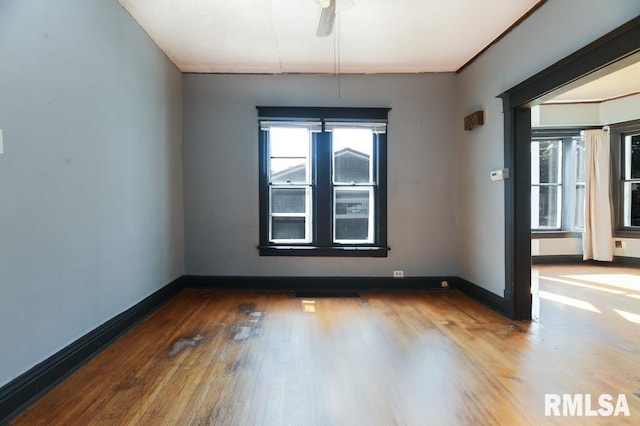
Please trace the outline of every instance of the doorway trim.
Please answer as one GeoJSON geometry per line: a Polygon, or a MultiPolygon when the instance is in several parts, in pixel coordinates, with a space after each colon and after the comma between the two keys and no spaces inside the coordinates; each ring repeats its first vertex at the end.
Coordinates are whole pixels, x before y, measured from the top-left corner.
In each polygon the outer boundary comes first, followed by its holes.
{"type": "Polygon", "coordinates": [[[503,101],[504,121],[504,165],[510,172],[510,178],[505,181],[505,315],[514,320],[531,320],[532,297],[531,292],[530,157],[531,119],[530,104],[545,97],[555,90],[630,56],[640,51],[640,15],[574,53],[559,61],[500,95],[503,101]]]}

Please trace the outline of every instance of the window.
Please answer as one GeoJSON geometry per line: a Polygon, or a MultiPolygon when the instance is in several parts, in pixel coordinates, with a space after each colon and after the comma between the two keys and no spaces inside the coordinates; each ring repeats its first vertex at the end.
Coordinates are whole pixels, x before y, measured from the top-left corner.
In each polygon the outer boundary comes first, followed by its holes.
{"type": "Polygon", "coordinates": [[[610,135],[612,158],[612,172],[616,179],[612,181],[612,193],[613,207],[615,211],[616,229],[615,237],[640,238],[640,120],[633,120],[610,125],[610,135]]]}
{"type": "Polygon", "coordinates": [[[264,129],[269,132],[269,206],[270,210],[269,229],[270,241],[277,243],[311,242],[311,225],[312,221],[311,206],[312,185],[311,180],[311,153],[313,125],[289,125],[277,123],[264,129]]]}
{"type": "Polygon", "coordinates": [[[259,119],[260,162],[260,255],[355,256],[386,256],[388,249],[386,245],[386,128],[388,109],[356,108],[296,108],[258,107],[259,119]]]}
{"type": "Polygon", "coordinates": [[[532,142],[531,155],[532,162],[531,173],[531,187],[532,206],[531,213],[532,229],[542,229],[555,230],[561,228],[562,177],[562,140],[544,140],[532,142]]]}
{"type": "Polygon", "coordinates": [[[580,135],[580,129],[533,129],[531,147],[531,228],[534,232],[557,231],[566,232],[581,231],[584,226],[584,198],[585,190],[584,141],[580,135]]]}
{"type": "Polygon", "coordinates": [[[623,200],[622,204],[623,226],[629,228],[640,228],[640,133],[635,134],[626,134],[622,136],[623,144],[623,166],[622,186],[623,200]]]}

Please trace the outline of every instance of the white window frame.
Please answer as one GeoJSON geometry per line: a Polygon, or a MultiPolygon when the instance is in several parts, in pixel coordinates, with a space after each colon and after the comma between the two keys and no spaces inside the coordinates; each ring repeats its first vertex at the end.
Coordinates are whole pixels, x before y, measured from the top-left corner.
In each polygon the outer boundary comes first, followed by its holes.
{"type": "MultiPolygon", "coordinates": [[[[562,138],[550,138],[538,139],[532,140],[531,145],[549,142],[559,142],[558,169],[558,182],[545,182],[531,183],[531,227],[532,231],[558,231],[562,229],[563,221],[563,185],[564,163],[563,158],[564,142],[562,138]],[[556,222],[559,226],[549,227],[540,226],[539,216],[540,196],[539,192],[537,193],[532,189],[535,187],[557,187],[556,202],[556,222]],[[534,227],[535,222],[538,226],[534,227]]],[[[533,156],[533,147],[532,149],[531,160],[532,170],[536,169],[535,165],[539,165],[539,150],[537,155],[533,156]]]]}
{"type": "Polygon", "coordinates": [[[305,182],[274,182],[271,173],[271,161],[275,159],[296,159],[303,158],[296,156],[292,157],[278,156],[273,156],[271,151],[272,145],[270,141],[269,144],[268,164],[267,169],[269,173],[268,179],[269,183],[269,241],[276,244],[286,244],[309,243],[312,241],[312,228],[313,224],[312,205],[313,186],[312,183],[312,134],[319,129],[320,123],[272,123],[264,122],[262,125],[262,130],[270,131],[275,128],[284,129],[306,129],[308,137],[307,144],[305,170],[305,182]],[[305,189],[305,211],[302,213],[277,213],[273,212],[273,200],[272,191],[275,189],[305,189]],[[287,218],[285,217],[300,218],[304,218],[305,222],[304,231],[304,237],[299,239],[286,238],[274,238],[273,233],[273,218],[287,218]]]}

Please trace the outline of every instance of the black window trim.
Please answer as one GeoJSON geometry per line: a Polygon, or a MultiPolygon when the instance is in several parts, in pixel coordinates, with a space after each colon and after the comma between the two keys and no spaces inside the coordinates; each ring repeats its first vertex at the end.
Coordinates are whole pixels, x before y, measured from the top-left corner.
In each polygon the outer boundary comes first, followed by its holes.
{"type": "Polygon", "coordinates": [[[609,125],[612,159],[612,198],[614,214],[614,237],[623,238],[631,238],[640,239],[640,227],[628,227],[624,226],[624,204],[622,187],[624,180],[624,152],[623,147],[625,135],[640,133],[640,119],[626,121],[609,125]]]}
{"type": "MultiPolygon", "coordinates": [[[[307,256],[330,257],[386,257],[390,248],[387,243],[387,133],[380,135],[373,154],[374,160],[378,162],[377,172],[376,211],[374,215],[375,239],[374,244],[343,244],[333,243],[332,239],[330,215],[320,214],[317,209],[331,204],[331,185],[319,185],[315,195],[317,201],[314,205],[313,244],[276,244],[269,241],[268,219],[269,215],[268,186],[268,151],[266,133],[258,128],[259,132],[259,203],[260,243],[258,247],[260,256],[307,256]]],[[[322,122],[322,131],[313,139],[318,142],[327,137],[324,127],[325,121],[333,120],[356,121],[388,121],[389,108],[306,107],[287,107],[257,106],[258,122],[273,120],[278,121],[317,120],[322,122]]],[[[330,160],[330,155],[317,155],[317,150],[330,145],[321,143],[314,143],[314,155],[320,163],[313,173],[313,181],[330,181],[330,166],[323,162],[330,160]]]]}

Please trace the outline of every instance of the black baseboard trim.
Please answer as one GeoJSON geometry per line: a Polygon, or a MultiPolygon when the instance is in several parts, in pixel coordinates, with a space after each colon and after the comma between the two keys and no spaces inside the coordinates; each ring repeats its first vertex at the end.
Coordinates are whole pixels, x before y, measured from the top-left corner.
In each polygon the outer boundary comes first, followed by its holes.
{"type": "Polygon", "coordinates": [[[185,279],[185,287],[190,288],[225,290],[280,291],[301,292],[336,292],[383,291],[442,290],[457,289],[473,299],[499,313],[505,316],[505,299],[477,285],[458,277],[449,276],[431,277],[406,277],[401,279],[390,277],[301,277],[229,276],[209,276],[187,275],[185,279]],[[443,282],[447,282],[447,286],[443,288],[443,282]]]}
{"type": "Polygon", "coordinates": [[[583,260],[583,256],[581,255],[552,255],[532,256],[531,261],[533,265],[542,265],[565,264],[585,264],[589,262],[583,260]]]}
{"type": "Polygon", "coordinates": [[[29,404],[53,386],[78,368],[103,349],[110,343],[125,332],[184,288],[184,278],[180,277],[128,309],[109,320],[34,367],[0,388],[0,425],[3,425],[25,408],[29,404]]]}
{"type": "Polygon", "coordinates": [[[196,288],[230,290],[282,291],[310,291],[327,292],[336,291],[349,292],[368,291],[421,290],[447,290],[457,277],[406,277],[402,278],[384,277],[308,277],[258,276],[208,276],[186,275],[185,280],[185,288],[196,288]],[[449,287],[442,287],[443,280],[447,282],[449,287]]]}
{"type": "Polygon", "coordinates": [[[542,256],[532,256],[532,265],[573,265],[577,264],[603,266],[621,266],[640,267],[640,258],[621,256],[614,256],[613,262],[606,262],[591,260],[583,260],[582,255],[546,255],[542,256]]]}
{"type": "Polygon", "coordinates": [[[461,278],[457,278],[454,282],[455,288],[471,298],[488,307],[502,315],[506,315],[505,306],[505,300],[504,298],[489,291],[473,283],[461,278]]]}
{"type": "Polygon", "coordinates": [[[639,267],[640,269],[640,258],[633,257],[619,256],[615,256],[614,259],[613,263],[617,266],[622,266],[639,267]]]}

